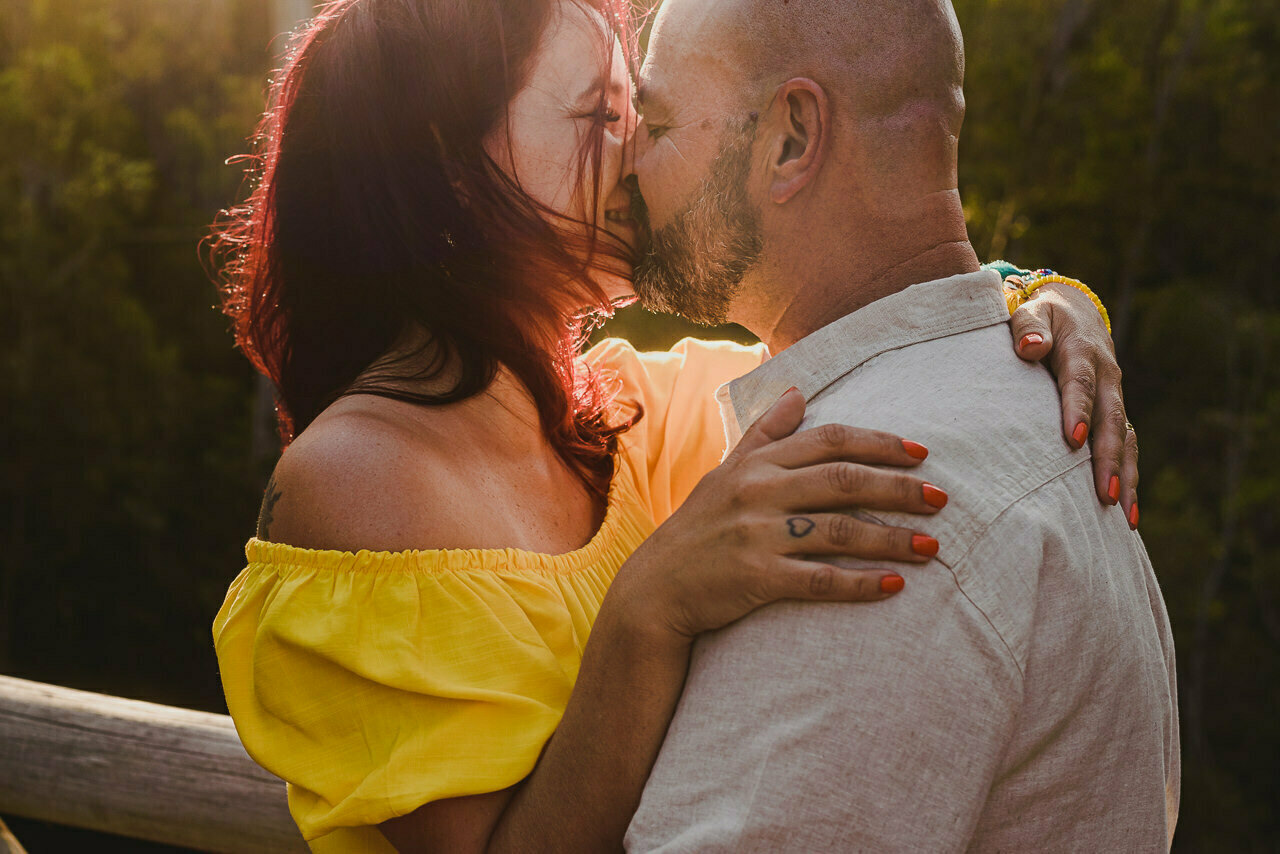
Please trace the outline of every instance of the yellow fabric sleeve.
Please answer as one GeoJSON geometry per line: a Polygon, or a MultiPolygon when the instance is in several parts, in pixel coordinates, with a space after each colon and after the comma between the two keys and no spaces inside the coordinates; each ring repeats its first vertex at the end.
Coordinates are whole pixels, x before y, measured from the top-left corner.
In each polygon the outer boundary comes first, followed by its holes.
{"type": "Polygon", "coordinates": [[[639,352],[623,339],[605,339],[586,353],[585,360],[597,372],[614,379],[619,412],[632,411],[642,405],[645,414],[621,444],[623,452],[632,455],[634,470],[647,473],[647,478],[639,478],[638,489],[655,522],[660,524],[683,502],[701,478],[721,461],[725,451],[724,429],[715,397],[716,388],[757,368],[768,356],[764,344],[747,346],[725,341],[706,341],[686,337],[666,352],[639,352]]]}
{"type": "Polygon", "coordinates": [[[227,704],[244,745],[254,759],[289,783],[290,811],[314,851],[389,851],[375,825],[437,799],[501,790],[527,777],[562,715],[572,689],[592,622],[616,570],[653,528],[629,484],[616,480],[603,526],[588,545],[567,555],[549,556],[514,550],[459,550],[392,553],[315,551],[252,540],[246,550],[248,565],[233,584],[214,624],[214,638],[227,704]]]}

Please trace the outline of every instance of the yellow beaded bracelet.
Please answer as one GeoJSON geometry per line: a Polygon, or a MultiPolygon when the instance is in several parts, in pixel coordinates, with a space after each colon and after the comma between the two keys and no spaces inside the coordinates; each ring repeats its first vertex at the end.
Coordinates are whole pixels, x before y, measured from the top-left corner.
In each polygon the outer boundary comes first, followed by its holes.
{"type": "Polygon", "coordinates": [[[1111,333],[1111,325],[1108,312],[1099,297],[1084,282],[1047,271],[1038,271],[1027,278],[1012,276],[1006,278],[1004,291],[1010,315],[1021,305],[1028,301],[1035,290],[1047,284],[1058,283],[1077,289],[1087,296],[1100,313],[1109,334],[1111,333]]]}

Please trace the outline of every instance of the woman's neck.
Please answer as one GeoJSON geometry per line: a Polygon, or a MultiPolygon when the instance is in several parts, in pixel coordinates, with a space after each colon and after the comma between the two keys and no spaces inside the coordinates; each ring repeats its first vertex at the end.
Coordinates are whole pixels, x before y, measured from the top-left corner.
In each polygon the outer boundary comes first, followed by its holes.
{"type": "MultiPolygon", "coordinates": [[[[465,432],[459,439],[484,437],[496,457],[525,457],[552,451],[543,434],[537,405],[522,381],[505,365],[499,364],[489,385],[478,393],[462,400],[436,406],[419,406],[405,412],[408,416],[433,422],[443,415],[465,432]]],[[[462,378],[462,366],[456,355],[440,351],[421,330],[409,330],[402,334],[390,350],[367,368],[353,384],[353,391],[359,393],[362,389],[399,392],[407,395],[438,396],[452,392],[462,378]]]]}

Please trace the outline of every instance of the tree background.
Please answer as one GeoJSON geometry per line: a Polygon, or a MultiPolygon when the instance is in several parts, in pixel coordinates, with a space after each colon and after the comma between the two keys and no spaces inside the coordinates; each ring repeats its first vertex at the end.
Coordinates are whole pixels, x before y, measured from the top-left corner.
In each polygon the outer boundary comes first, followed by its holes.
{"type": "MultiPolygon", "coordinates": [[[[251,370],[235,350],[196,249],[215,213],[241,195],[241,170],[222,161],[240,152],[262,106],[276,25],[262,0],[31,0],[0,5],[0,438],[0,673],[222,713],[209,624],[236,572],[276,450],[264,437],[268,413],[251,370]]],[[[1276,544],[1280,481],[1280,304],[1274,279],[1280,267],[1280,5],[1272,0],[954,0],[966,37],[968,117],[961,143],[961,182],[970,234],[981,257],[1055,268],[1087,280],[1111,307],[1129,407],[1142,447],[1141,529],[1164,589],[1178,648],[1184,773],[1176,851],[1272,851],[1280,841],[1280,545],[1276,544]]],[[[648,347],[664,347],[690,330],[682,322],[629,308],[606,329],[648,347]]],[[[75,845],[109,848],[109,839],[14,820],[10,825],[34,854],[75,845]]],[[[120,850],[165,849],[128,840],[120,850]]]]}

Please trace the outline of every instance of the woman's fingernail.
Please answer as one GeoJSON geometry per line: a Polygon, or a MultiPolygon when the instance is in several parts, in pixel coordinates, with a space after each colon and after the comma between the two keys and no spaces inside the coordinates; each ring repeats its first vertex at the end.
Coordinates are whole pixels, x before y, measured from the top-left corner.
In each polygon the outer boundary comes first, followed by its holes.
{"type": "Polygon", "coordinates": [[[938,553],[939,547],[938,541],[932,537],[924,535],[912,535],[911,548],[917,554],[928,557],[932,557],[938,553]]]}
{"type": "Polygon", "coordinates": [[[1120,482],[1118,476],[1113,475],[1110,480],[1107,492],[1108,496],[1113,503],[1118,501],[1120,490],[1120,482]]]}
{"type": "Polygon", "coordinates": [[[946,506],[948,499],[948,494],[944,491],[929,483],[924,483],[922,488],[924,501],[931,506],[940,509],[946,506]]]}
{"type": "Polygon", "coordinates": [[[1029,333],[1020,340],[1019,347],[1020,350],[1025,349],[1030,346],[1037,345],[1043,343],[1044,339],[1039,333],[1029,333]]]}
{"type": "Polygon", "coordinates": [[[916,459],[922,460],[928,457],[928,449],[922,444],[912,441],[903,439],[902,444],[906,453],[916,459]]]}
{"type": "Polygon", "coordinates": [[[1078,447],[1082,447],[1087,439],[1088,435],[1088,426],[1085,422],[1081,421],[1076,427],[1072,434],[1072,439],[1078,447]]]}
{"type": "Polygon", "coordinates": [[[1139,519],[1139,511],[1138,504],[1135,500],[1130,510],[1128,519],[1131,529],[1137,530],[1139,519]]]}
{"type": "Polygon", "coordinates": [[[895,575],[888,575],[882,577],[880,581],[880,590],[885,593],[896,593],[901,591],[905,585],[905,581],[901,576],[895,575]]]}

